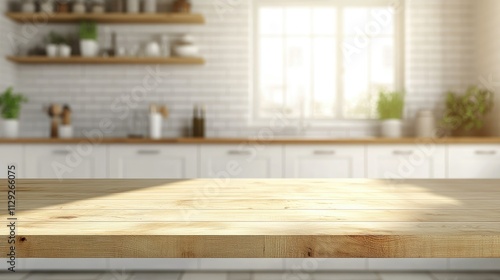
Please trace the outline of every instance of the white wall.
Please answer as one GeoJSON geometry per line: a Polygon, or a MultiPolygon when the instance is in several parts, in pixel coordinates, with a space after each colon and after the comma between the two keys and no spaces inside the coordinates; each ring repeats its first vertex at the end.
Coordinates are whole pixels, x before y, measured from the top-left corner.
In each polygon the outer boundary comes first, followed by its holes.
{"type": "Polygon", "coordinates": [[[0,34],[2,34],[2,38],[0,41],[0,93],[7,87],[16,85],[16,70],[15,65],[2,58],[12,53],[12,49],[10,41],[8,37],[17,27],[13,22],[6,18],[4,14],[8,9],[8,1],[1,1],[0,6],[0,34]]]}
{"type": "Polygon", "coordinates": [[[489,116],[486,129],[491,135],[500,136],[500,124],[498,120],[500,116],[500,28],[500,19],[497,12],[500,11],[500,1],[494,0],[479,0],[477,5],[476,46],[476,55],[477,83],[495,92],[495,98],[496,106],[493,111],[489,116]]]}
{"type": "Polygon", "coordinates": [[[475,0],[407,0],[406,17],[407,21],[406,58],[406,87],[408,91],[408,116],[413,117],[419,109],[428,108],[435,109],[437,117],[444,107],[444,101],[445,93],[449,90],[461,92],[474,83],[474,24],[475,20],[474,11],[475,0]]]}
{"type": "MultiPolygon", "coordinates": [[[[216,11],[213,1],[193,0],[194,11],[206,15],[207,24],[202,26],[126,25],[100,25],[101,35],[113,30],[121,34],[132,34],[118,38],[121,43],[134,43],[148,40],[160,34],[176,35],[187,32],[196,36],[208,65],[183,67],[162,65],[161,70],[170,74],[163,84],[147,96],[144,102],[138,104],[139,109],[145,110],[150,102],[167,103],[171,108],[172,116],[167,129],[167,136],[182,136],[189,125],[193,103],[204,102],[208,108],[208,136],[251,136],[258,133],[259,127],[248,127],[251,97],[250,86],[250,14],[251,0],[219,2],[237,3],[222,13],[216,11]]],[[[471,38],[474,33],[473,29],[475,0],[408,0],[404,11],[406,15],[406,88],[408,92],[408,123],[412,123],[415,112],[422,108],[432,108],[438,111],[442,106],[444,92],[449,89],[461,90],[473,82],[473,56],[474,42],[471,38]]],[[[79,135],[84,131],[95,128],[101,119],[112,118],[117,128],[111,135],[124,137],[127,133],[128,122],[115,119],[117,114],[112,112],[112,104],[124,96],[129,96],[134,87],[142,84],[142,80],[147,73],[144,66],[88,66],[78,65],[56,66],[25,66],[18,66],[18,87],[30,97],[30,103],[25,106],[23,112],[22,135],[27,136],[44,136],[48,135],[49,119],[42,111],[42,107],[52,102],[65,102],[73,105],[75,125],[79,135]]],[[[316,136],[342,136],[346,137],[371,136],[377,134],[377,127],[370,123],[357,125],[344,124],[332,121],[332,125],[325,128],[309,128],[308,134],[316,136]]],[[[55,28],[66,33],[77,28],[71,25],[57,26],[41,26],[31,42],[38,42],[50,30],[55,28]]]]}

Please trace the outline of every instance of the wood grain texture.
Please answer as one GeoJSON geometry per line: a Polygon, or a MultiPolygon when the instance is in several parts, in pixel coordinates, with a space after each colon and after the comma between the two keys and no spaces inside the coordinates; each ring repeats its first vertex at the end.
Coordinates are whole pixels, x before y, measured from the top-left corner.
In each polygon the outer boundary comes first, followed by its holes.
{"type": "MultiPolygon", "coordinates": [[[[18,226],[17,247],[19,257],[26,258],[291,258],[314,257],[325,258],[500,258],[500,180],[420,180],[392,181],[363,179],[349,180],[264,179],[260,180],[194,180],[19,180],[16,194],[18,226]]],[[[6,194],[0,199],[0,207],[6,210],[6,194]]],[[[6,251],[7,242],[0,242],[0,250],[6,251]]],[[[6,181],[0,183],[0,188],[6,190],[6,181]]],[[[6,221],[8,216],[4,213],[0,218],[6,221]]],[[[6,240],[6,229],[0,238],[6,240]]]]}
{"type": "Polygon", "coordinates": [[[252,144],[287,145],[322,145],[347,144],[354,145],[377,144],[474,144],[500,144],[500,138],[496,137],[474,137],[472,138],[450,138],[430,139],[408,138],[393,139],[379,138],[368,138],[346,139],[337,138],[327,139],[286,138],[279,138],[268,140],[253,140],[246,138],[206,138],[202,139],[196,138],[170,138],[155,140],[146,138],[142,139],[114,138],[96,139],[98,140],[81,138],[67,139],[33,138],[8,139],[0,138],[0,144],[72,144],[92,142],[98,144],[212,144],[216,145],[237,144],[243,144],[247,143],[252,144]]]}
{"type": "Polygon", "coordinates": [[[99,23],[118,24],[203,24],[206,22],[202,14],[179,13],[169,13],[147,14],[137,14],[115,13],[94,14],[90,13],[84,14],[62,13],[46,14],[48,13],[7,13],[6,16],[12,20],[21,23],[26,23],[28,22],[41,24],[46,23],[78,23],[82,21],[94,21],[99,23]]]}
{"type": "Polygon", "coordinates": [[[7,59],[13,62],[21,64],[131,64],[162,64],[185,65],[201,65],[205,63],[204,59],[200,58],[174,57],[162,58],[134,57],[71,57],[67,58],[59,57],[33,56],[18,57],[12,56],[8,56],[7,59]]]}

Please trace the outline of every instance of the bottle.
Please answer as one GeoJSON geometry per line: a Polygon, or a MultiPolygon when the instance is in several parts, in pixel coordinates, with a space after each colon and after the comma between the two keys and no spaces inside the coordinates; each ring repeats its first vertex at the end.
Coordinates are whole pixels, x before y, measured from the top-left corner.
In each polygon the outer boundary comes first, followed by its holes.
{"type": "Polygon", "coordinates": [[[199,119],[199,110],[198,105],[195,105],[193,110],[192,129],[192,137],[197,138],[198,138],[200,134],[199,119]]]}
{"type": "Polygon", "coordinates": [[[416,137],[421,138],[431,138],[436,137],[436,122],[432,111],[430,110],[422,110],[418,112],[416,120],[416,137]]]}
{"type": "Polygon", "coordinates": [[[206,110],[204,105],[202,105],[200,111],[200,116],[198,122],[199,129],[199,133],[198,137],[203,138],[205,138],[205,120],[206,110]]]}
{"type": "Polygon", "coordinates": [[[171,50],[168,36],[167,35],[163,35],[162,37],[161,35],[161,56],[164,57],[170,57],[171,55],[171,50]]]}

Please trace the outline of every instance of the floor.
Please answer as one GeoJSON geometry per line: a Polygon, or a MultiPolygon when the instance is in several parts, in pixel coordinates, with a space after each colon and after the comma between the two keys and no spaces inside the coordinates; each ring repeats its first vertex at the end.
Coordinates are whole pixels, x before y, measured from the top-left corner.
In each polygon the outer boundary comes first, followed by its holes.
{"type": "Polygon", "coordinates": [[[241,272],[221,273],[200,273],[196,272],[160,273],[147,273],[143,272],[133,273],[118,272],[100,273],[8,273],[10,274],[0,273],[0,280],[69,280],[73,279],[78,280],[500,280],[500,272],[493,272],[489,273],[485,272],[478,273],[464,272],[441,272],[419,273],[368,272],[358,273],[314,273],[310,274],[306,273],[290,271],[291,272],[275,273],[256,272],[250,273],[241,272]]]}

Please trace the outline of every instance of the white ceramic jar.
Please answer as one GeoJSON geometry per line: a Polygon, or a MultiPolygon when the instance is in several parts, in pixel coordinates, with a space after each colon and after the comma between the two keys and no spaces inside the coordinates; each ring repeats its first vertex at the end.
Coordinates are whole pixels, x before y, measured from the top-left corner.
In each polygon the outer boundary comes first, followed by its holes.
{"type": "Polygon", "coordinates": [[[21,9],[23,13],[34,13],[36,11],[36,7],[34,1],[32,0],[24,0],[22,4],[22,5],[21,9]]]}
{"type": "Polygon", "coordinates": [[[157,13],[157,1],[155,0],[144,0],[144,12],[147,13],[157,13]]]}
{"type": "Polygon", "coordinates": [[[415,126],[415,136],[419,138],[432,138],[436,136],[436,121],[433,112],[430,110],[422,110],[417,113],[417,116],[415,126]]]}
{"type": "Polygon", "coordinates": [[[40,8],[41,12],[52,14],[50,13],[54,13],[55,9],[54,4],[52,0],[45,0],[40,4],[40,8]]]}
{"type": "Polygon", "coordinates": [[[59,46],[55,44],[49,44],[47,45],[46,46],[46,55],[49,57],[57,57],[58,55],[59,50],[59,46]]]}
{"type": "Polygon", "coordinates": [[[140,4],[139,0],[127,0],[127,13],[139,13],[140,9],[140,4]]]}
{"type": "Polygon", "coordinates": [[[84,1],[82,0],[77,0],[73,5],[73,13],[86,13],[86,6],[84,1]]]}

